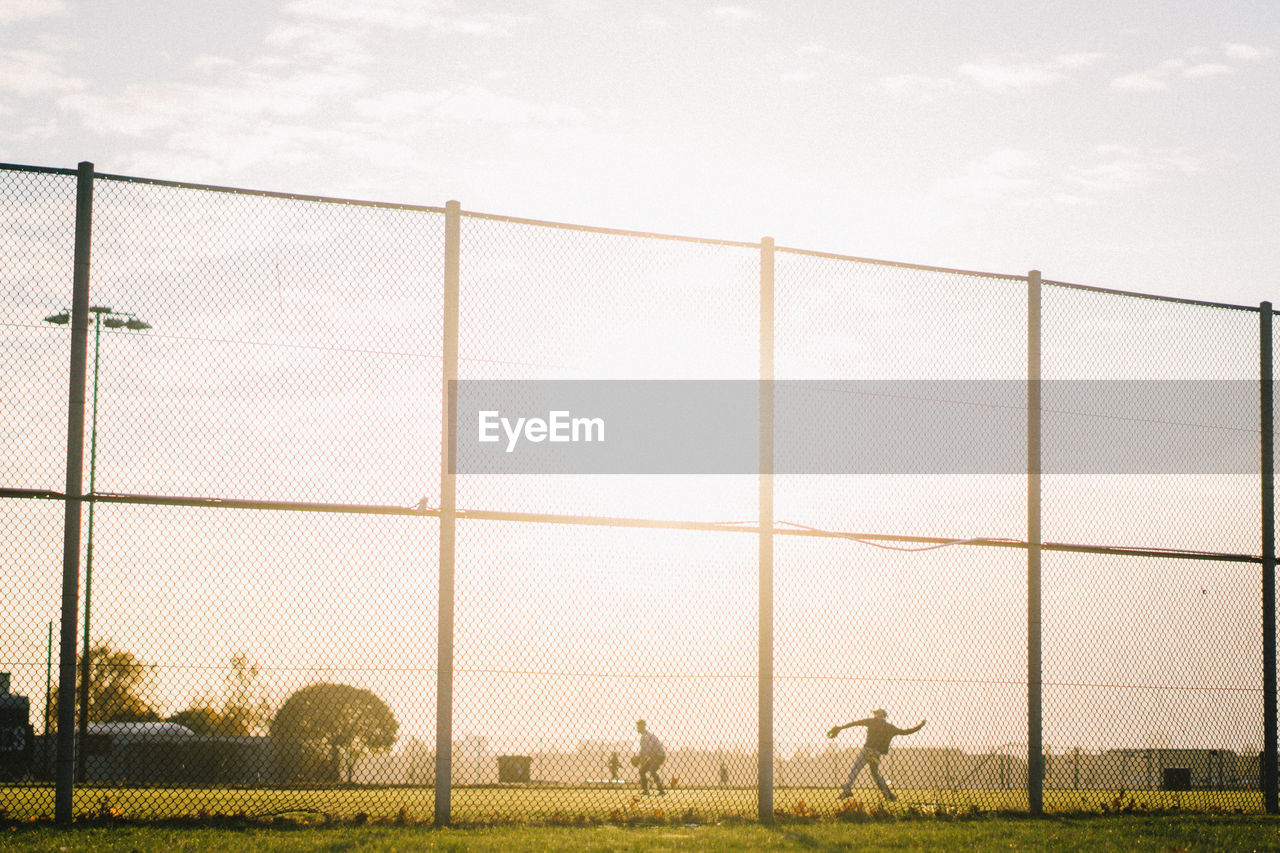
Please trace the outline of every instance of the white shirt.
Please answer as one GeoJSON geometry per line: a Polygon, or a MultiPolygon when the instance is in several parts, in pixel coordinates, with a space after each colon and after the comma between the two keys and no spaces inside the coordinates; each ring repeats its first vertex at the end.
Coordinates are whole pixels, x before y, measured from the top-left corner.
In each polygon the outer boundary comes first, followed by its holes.
{"type": "Polygon", "coordinates": [[[641,733],[640,748],[640,758],[645,759],[655,758],[666,755],[663,745],[652,733],[646,731],[641,733]]]}

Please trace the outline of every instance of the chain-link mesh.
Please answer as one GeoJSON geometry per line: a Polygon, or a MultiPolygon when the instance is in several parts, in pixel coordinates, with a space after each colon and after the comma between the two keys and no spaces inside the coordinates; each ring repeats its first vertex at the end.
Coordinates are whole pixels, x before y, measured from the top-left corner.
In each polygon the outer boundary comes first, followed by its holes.
{"type": "MultiPolygon", "coordinates": [[[[78,633],[91,641],[79,668],[76,811],[139,815],[321,813],[431,819],[437,798],[437,646],[443,530],[456,533],[452,590],[451,817],[464,822],[530,818],[754,815],[760,803],[760,667],[772,664],[772,805],[783,814],[1029,809],[1028,479],[1024,470],[864,472],[835,454],[772,477],[772,561],[761,564],[757,475],[457,476],[457,527],[441,504],[446,328],[446,211],[215,189],[101,176],[95,182],[86,400],[85,505],[78,633]],[[772,600],[772,662],[759,660],[761,590],[772,600]],[[878,709],[902,731],[880,759],[878,709]]],[[[1093,464],[1043,475],[1043,728],[1045,808],[1062,811],[1141,805],[1261,809],[1262,694],[1257,473],[1230,470],[1231,442],[1258,445],[1257,420],[1188,410],[1184,385],[1139,414],[1111,407],[1110,381],[1253,383],[1242,398],[1257,411],[1257,312],[1044,285],[1042,342],[1047,456],[1104,442],[1093,464]],[[1206,437],[1208,474],[1118,471],[1116,459],[1150,435],[1150,426],[1206,437]],[[1074,408],[1054,407],[1057,381],[1070,383],[1074,408]]],[[[978,412],[1008,413],[1026,430],[1029,278],[942,270],[780,249],[773,256],[773,301],[762,304],[763,247],[461,215],[457,376],[462,380],[756,380],[761,374],[761,323],[774,338],[773,376],[808,383],[786,401],[791,419],[829,417],[831,395],[870,395],[864,382],[930,382],[917,416],[957,427],[978,412]]],[[[0,168],[2,276],[0,429],[11,451],[0,460],[0,541],[8,557],[0,664],[11,676],[0,759],[4,808],[25,816],[52,812],[56,749],[48,710],[59,701],[55,635],[60,611],[75,175],[65,171],[0,168]],[[33,727],[15,750],[16,715],[33,727]]],[[[949,451],[962,458],[987,452],[977,432],[949,451]]],[[[1025,430],[1005,441],[1025,459],[1025,430]]]]}
{"type": "MultiPolygon", "coordinates": [[[[1262,640],[1257,563],[1048,553],[1044,560],[1046,805],[1058,809],[1095,808],[1133,794],[1158,807],[1258,808],[1262,746],[1262,640]]],[[[1059,439],[1106,434],[1112,459],[1160,437],[1187,435],[1209,474],[1111,473],[1102,453],[1098,469],[1045,477],[1043,505],[1045,541],[1257,555],[1260,545],[1258,474],[1229,474],[1221,456],[1238,444],[1252,461],[1258,459],[1258,313],[1196,304],[1133,298],[1048,284],[1044,288],[1044,375],[1047,380],[1090,380],[1066,407],[1046,400],[1046,420],[1056,419],[1059,439]],[[1242,406],[1215,410],[1194,403],[1217,385],[1239,386],[1242,406]],[[1117,412],[1106,385],[1133,381],[1143,405],[1117,412]]]]}
{"type": "MultiPolygon", "coordinates": [[[[649,814],[690,809],[716,814],[749,814],[755,805],[754,686],[756,632],[754,539],[669,531],[476,521],[459,526],[454,732],[462,749],[454,758],[456,815],[649,814]],[[667,799],[644,799],[635,787],[636,722],[642,718],[665,747],[667,799]]],[[[496,218],[465,216],[462,221],[459,375],[465,379],[751,379],[758,373],[759,307],[759,248],[544,226],[496,218]]],[[[755,517],[755,479],[743,476],[563,476],[458,478],[459,508],[515,512],[546,521],[548,515],[736,522],[755,517]]]]}
{"type": "Polygon", "coordinates": [[[1046,422],[1060,441],[1085,443],[1097,435],[1107,436],[1106,450],[1082,462],[1074,475],[1046,474],[1044,488],[1044,537],[1046,541],[1257,554],[1260,548],[1257,480],[1259,342],[1257,313],[1191,304],[1124,297],[1046,284],[1044,291],[1043,375],[1047,382],[1077,380],[1068,406],[1057,405],[1050,390],[1045,400],[1046,422]],[[1149,441],[1186,435],[1206,473],[1195,474],[1131,471],[1116,474],[1107,464],[1149,441]],[[1241,405],[1226,411],[1195,405],[1201,396],[1213,400],[1218,385],[1241,389],[1241,405]],[[1142,393],[1142,405],[1117,410],[1107,387],[1134,382],[1134,394],[1142,393]],[[1232,475],[1223,457],[1233,447],[1242,447],[1250,465],[1250,473],[1232,475]]]}
{"type": "MultiPolygon", "coordinates": [[[[566,379],[662,380],[744,380],[759,376],[759,249],[755,248],[544,226],[489,217],[463,216],[462,227],[459,339],[459,378],[465,380],[566,379]]],[[[553,474],[539,477],[463,477],[458,484],[458,507],[519,512],[716,521],[755,518],[754,479],[745,477],[643,476],[566,477],[553,474]]]]}
{"type": "Polygon", "coordinates": [[[0,797],[9,811],[36,814],[53,813],[53,787],[35,776],[26,768],[50,758],[50,719],[46,697],[55,674],[51,657],[56,656],[62,568],[63,503],[29,497],[61,492],[65,485],[69,341],[65,329],[44,319],[57,314],[73,269],[75,173],[0,169],[0,293],[0,354],[4,378],[0,385],[0,484],[7,496],[0,499],[0,551],[5,569],[0,579],[0,598],[6,605],[0,632],[0,671],[9,673],[8,697],[0,694],[0,785],[22,779],[24,788],[4,790],[0,797]]]}
{"type": "Polygon", "coordinates": [[[1103,808],[1123,790],[1156,807],[1211,806],[1228,809],[1261,807],[1259,757],[1262,750],[1262,665],[1257,566],[1229,562],[1047,553],[1044,562],[1044,742],[1048,760],[1046,807],[1070,810],[1103,808]]]}
{"type": "Polygon", "coordinates": [[[6,452],[0,456],[0,484],[8,488],[59,491],[65,484],[69,341],[65,328],[47,320],[62,310],[69,291],[73,262],[76,181],[74,174],[0,170],[0,257],[4,258],[3,276],[4,298],[0,306],[0,348],[6,367],[3,397],[0,401],[0,429],[6,452]]]}
{"type": "MultiPolygon", "coordinates": [[[[780,808],[787,811],[872,808],[884,802],[867,769],[849,782],[865,738],[855,731],[827,739],[827,729],[886,710],[890,723],[904,729],[929,720],[921,732],[896,740],[879,768],[901,804],[929,811],[977,808],[1026,809],[1026,560],[1022,551],[878,540],[782,538],[778,539],[778,712],[780,808]],[[853,798],[837,799],[847,783],[853,798]]],[[[965,418],[972,407],[949,390],[961,382],[1024,380],[1027,362],[1026,280],[963,274],[789,252],[779,256],[777,294],[778,377],[826,381],[814,393],[871,395],[863,380],[929,380],[926,416],[943,422],[965,418]]],[[[966,540],[976,536],[1020,540],[1026,537],[1025,477],[992,474],[850,475],[835,457],[824,476],[776,476],[776,516],[782,530],[801,525],[830,533],[966,540]]],[[[1020,384],[1010,404],[1025,407],[1025,390],[1020,384]]]]}
{"type": "MultiPolygon", "coordinates": [[[[864,393],[863,380],[930,380],[925,416],[942,422],[967,416],[975,407],[947,392],[949,383],[1022,379],[1026,374],[1026,281],[869,263],[789,251],[778,253],[775,326],[777,343],[776,376],[781,380],[816,380],[810,393],[818,412],[822,395],[856,395],[864,393]]],[[[1025,538],[1025,478],[1011,476],[934,474],[926,476],[851,474],[839,458],[821,460],[827,466],[820,477],[776,476],[776,518],[832,531],[967,538],[975,536],[1025,538]]],[[[1026,408],[1025,389],[1019,385],[1007,403],[1026,408]]],[[[876,405],[876,397],[867,397],[867,405],[876,405]]]]}
{"type": "MultiPolygon", "coordinates": [[[[832,726],[873,718],[873,710],[886,710],[889,723],[905,730],[927,721],[921,732],[895,739],[880,768],[901,804],[929,811],[976,807],[998,809],[1025,808],[1026,696],[1025,554],[1012,549],[955,547],[920,553],[887,550],[839,540],[780,536],[778,543],[777,723],[780,808],[795,810],[799,798],[821,813],[851,806],[837,799],[862,748],[863,733],[852,731],[830,739],[824,735],[832,726]]],[[[853,802],[870,809],[883,802],[866,770],[852,784],[853,802]]]]}
{"type": "Polygon", "coordinates": [[[453,729],[463,752],[454,756],[455,811],[462,815],[544,816],[554,813],[649,813],[659,809],[676,816],[690,807],[704,813],[745,814],[755,809],[755,539],[745,535],[468,521],[459,527],[457,646],[453,729]],[[638,720],[663,744],[666,759],[658,774],[669,795],[640,800],[630,759],[637,753],[638,720]],[[528,758],[527,777],[504,775],[502,755],[515,767],[528,758]],[[513,788],[499,784],[517,779],[527,784],[513,788]]]}
{"type": "Polygon", "coordinates": [[[102,343],[99,411],[98,484],[99,491],[264,500],[414,505],[425,495],[438,494],[439,477],[443,216],[438,212],[207,191],[124,181],[98,181],[95,190],[92,300],[142,319],[153,327],[142,333],[124,329],[102,343]]]}
{"type": "Polygon", "coordinates": [[[52,814],[54,791],[49,779],[30,771],[31,766],[53,761],[53,744],[48,735],[55,723],[47,698],[56,680],[57,632],[62,571],[62,503],[53,501],[0,499],[0,545],[3,549],[5,570],[0,580],[0,593],[6,603],[6,616],[0,631],[0,672],[10,673],[9,696],[0,695],[3,732],[0,739],[0,786],[21,780],[23,788],[4,791],[5,809],[30,814],[52,814]]]}

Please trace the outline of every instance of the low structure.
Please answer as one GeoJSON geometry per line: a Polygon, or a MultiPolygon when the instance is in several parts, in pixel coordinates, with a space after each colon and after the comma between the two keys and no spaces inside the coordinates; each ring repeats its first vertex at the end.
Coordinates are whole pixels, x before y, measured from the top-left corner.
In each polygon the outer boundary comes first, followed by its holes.
{"type": "Polygon", "coordinates": [[[30,720],[29,699],[25,696],[10,694],[10,673],[0,673],[0,781],[17,781],[31,774],[34,742],[34,736],[30,720]]]}
{"type": "Polygon", "coordinates": [[[198,735],[184,725],[165,722],[112,722],[92,724],[87,727],[86,756],[86,781],[103,783],[161,785],[168,784],[259,784],[274,781],[275,762],[270,739],[266,737],[237,737],[198,735]]]}

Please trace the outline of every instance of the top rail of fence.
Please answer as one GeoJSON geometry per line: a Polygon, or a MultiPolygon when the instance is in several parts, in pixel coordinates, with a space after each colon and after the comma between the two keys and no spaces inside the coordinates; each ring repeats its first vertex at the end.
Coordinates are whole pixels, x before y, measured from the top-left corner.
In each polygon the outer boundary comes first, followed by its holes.
{"type": "Polygon", "coordinates": [[[656,232],[650,232],[594,226],[589,226],[487,213],[463,211],[462,215],[468,218],[563,230],[647,239],[653,239],[737,248],[759,249],[761,244],[757,242],[735,241],[656,232]]]}
{"type": "Polygon", "coordinates": [[[195,183],[102,173],[95,173],[95,179],[125,183],[131,183],[239,195],[339,205],[420,212],[444,213],[445,207],[439,206],[419,205],[337,197],[323,196],[215,185],[208,185],[195,183]]]}
{"type": "MultiPolygon", "coordinates": [[[[1094,286],[1044,279],[1041,284],[1045,285],[1125,297],[1231,310],[1258,312],[1261,307],[1256,305],[1246,305],[1168,296],[1164,295],[1094,286]]],[[[1273,309],[1273,314],[1280,312],[1273,309]]]]}
{"type": "Polygon", "coordinates": [[[856,263],[953,275],[1025,282],[1028,277],[1024,274],[1013,274],[989,272],[894,261],[790,247],[777,246],[775,252],[856,263]]]}
{"type": "MultiPolygon", "coordinates": [[[[421,212],[444,213],[444,206],[423,205],[294,193],[159,179],[95,172],[94,179],[221,193],[310,202],[421,212]]],[[[740,248],[760,248],[761,242],[728,240],[585,225],[464,210],[463,215],[469,218],[572,231],[740,248]]],[[[1026,281],[1027,275],[962,269],[895,261],[790,247],[777,246],[775,252],[896,268],[1009,281],[1026,281]]],[[[1079,284],[1043,278],[1044,285],[1131,298],[1230,310],[1259,312],[1259,306],[1187,298],[1079,284]]],[[[0,163],[0,170],[76,176],[76,169],[0,163]]],[[[1280,314],[1279,308],[1272,314],[1280,314]]]]}
{"type": "Polygon", "coordinates": [[[0,171],[12,171],[34,173],[59,175],[70,176],[76,176],[79,172],[75,169],[51,167],[46,167],[4,163],[0,163],[0,171]]]}

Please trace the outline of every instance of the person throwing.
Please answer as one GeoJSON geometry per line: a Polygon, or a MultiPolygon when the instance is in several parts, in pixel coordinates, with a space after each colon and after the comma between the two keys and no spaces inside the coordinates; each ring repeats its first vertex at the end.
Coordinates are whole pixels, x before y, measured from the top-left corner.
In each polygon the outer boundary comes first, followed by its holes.
{"type": "Polygon", "coordinates": [[[844,729],[857,726],[863,726],[867,728],[866,740],[851,769],[847,780],[840,791],[840,799],[852,797],[852,787],[864,765],[869,767],[873,779],[887,801],[896,801],[897,797],[891,790],[879,771],[879,764],[882,757],[887,754],[892,739],[897,736],[913,734],[923,728],[926,722],[922,720],[917,726],[909,729],[901,729],[887,722],[885,710],[876,709],[871,717],[832,727],[827,733],[828,738],[833,739],[844,729]]]}
{"type": "Polygon", "coordinates": [[[652,733],[647,731],[645,720],[638,720],[636,724],[637,731],[640,735],[640,752],[634,759],[639,771],[642,794],[647,796],[649,792],[649,779],[651,778],[657,790],[657,795],[665,797],[665,790],[657,771],[665,761],[665,751],[663,745],[652,733]]]}

